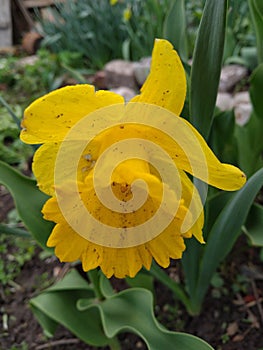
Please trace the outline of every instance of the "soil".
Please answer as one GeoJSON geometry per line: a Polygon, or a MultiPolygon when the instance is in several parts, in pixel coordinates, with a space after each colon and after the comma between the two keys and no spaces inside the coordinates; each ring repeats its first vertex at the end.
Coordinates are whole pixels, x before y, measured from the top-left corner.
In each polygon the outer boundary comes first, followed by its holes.
{"type": "MultiPolygon", "coordinates": [[[[156,283],[155,313],[159,321],[169,329],[185,332],[199,336],[208,342],[217,350],[263,350],[263,265],[259,258],[260,250],[249,245],[244,235],[237,242],[233,250],[218,272],[219,276],[223,282],[216,286],[211,288],[205,300],[202,313],[197,317],[190,317],[182,306],[174,298],[172,293],[163,285],[156,283]]],[[[92,350],[99,349],[109,350],[109,348],[95,348],[88,345],[75,338],[73,334],[60,326],[53,339],[48,339],[44,334],[42,329],[34,317],[28,305],[29,299],[38,294],[40,290],[63,276],[68,265],[59,263],[55,257],[48,258],[44,260],[39,257],[40,249],[36,249],[35,254],[31,260],[24,265],[21,272],[8,289],[0,285],[0,319],[2,320],[0,328],[0,350],[7,350],[23,349],[36,350],[48,349],[53,350],[92,350]]],[[[126,350],[147,350],[144,342],[137,336],[125,333],[120,335],[121,349],[126,350]]],[[[8,212],[12,206],[12,201],[6,193],[0,195],[1,213],[8,212]]],[[[180,274],[178,262],[173,262],[170,268],[166,270],[168,274],[180,274]]],[[[114,281],[114,288],[123,288],[123,282],[114,281]]]]}

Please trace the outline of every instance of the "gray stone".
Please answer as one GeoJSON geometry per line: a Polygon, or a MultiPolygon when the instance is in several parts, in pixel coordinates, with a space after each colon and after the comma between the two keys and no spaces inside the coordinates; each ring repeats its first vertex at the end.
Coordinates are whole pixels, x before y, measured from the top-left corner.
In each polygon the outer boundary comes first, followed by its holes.
{"type": "Polygon", "coordinates": [[[217,96],[216,105],[221,111],[231,110],[233,108],[234,104],[233,98],[231,94],[222,92],[219,92],[217,96]]]}
{"type": "Polygon", "coordinates": [[[145,57],[147,58],[143,58],[139,61],[138,62],[134,62],[134,72],[135,78],[139,86],[142,86],[146,79],[150,71],[151,59],[151,57],[145,57]]]}
{"type": "Polygon", "coordinates": [[[137,88],[137,84],[135,79],[134,70],[134,63],[128,61],[122,60],[114,60],[107,63],[104,68],[105,74],[105,78],[108,88],[113,88],[117,87],[124,86],[128,87],[132,89],[136,89],[137,88]]]}
{"type": "Polygon", "coordinates": [[[109,89],[111,90],[109,91],[112,91],[124,97],[125,101],[127,102],[131,100],[136,94],[136,92],[134,90],[124,86],[116,88],[109,89]]]}
{"type": "Polygon", "coordinates": [[[242,80],[248,73],[247,69],[243,66],[239,65],[236,65],[232,64],[234,65],[229,65],[222,68],[220,79],[219,87],[219,91],[224,92],[230,91],[234,88],[236,84],[242,80]]]}
{"type": "Polygon", "coordinates": [[[39,59],[40,58],[36,55],[30,55],[32,56],[27,56],[22,58],[17,61],[17,65],[23,67],[27,66],[28,65],[34,65],[39,59]]]}
{"type": "Polygon", "coordinates": [[[234,95],[234,105],[236,106],[240,104],[251,104],[250,100],[250,96],[248,91],[241,91],[243,92],[239,92],[234,95]]]}
{"type": "Polygon", "coordinates": [[[253,108],[252,107],[249,94],[247,91],[243,91],[245,92],[240,92],[235,94],[233,101],[234,101],[234,114],[235,112],[236,123],[242,126],[243,125],[247,123],[250,117],[253,108]]]}
{"type": "Polygon", "coordinates": [[[246,104],[242,103],[244,104],[238,104],[240,105],[236,106],[234,110],[236,122],[237,124],[241,125],[241,126],[246,124],[250,118],[250,116],[252,111],[252,107],[250,104],[246,104]]]}

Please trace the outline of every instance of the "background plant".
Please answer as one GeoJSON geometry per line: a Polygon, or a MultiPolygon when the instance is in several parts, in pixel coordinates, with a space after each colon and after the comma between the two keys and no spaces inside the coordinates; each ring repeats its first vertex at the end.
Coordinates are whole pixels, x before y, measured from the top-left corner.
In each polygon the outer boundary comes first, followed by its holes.
{"type": "Polygon", "coordinates": [[[125,38],[123,27],[123,12],[126,4],[119,4],[112,6],[109,1],[105,0],[95,1],[67,1],[61,3],[57,3],[55,8],[50,9],[51,20],[43,19],[39,16],[41,27],[40,32],[44,34],[44,38],[43,45],[49,47],[52,51],[57,53],[64,50],[80,54],[85,61],[87,66],[91,68],[102,68],[105,63],[114,58],[122,56],[122,43],[125,38]]]}
{"type": "MultiPolygon", "coordinates": [[[[81,56],[86,67],[100,69],[110,60],[117,58],[123,58],[131,60],[138,60],[143,57],[150,56],[155,37],[169,39],[178,50],[178,38],[183,32],[184,50],[188,55],[180,55],[185,60],[192,57],[198,28],[202,15],[205,0],[192,1],[188,0],[148,0],[144,1],[134,0],[120,0],[112,3],[108,0],[92,1],[82,1],[74,2],[67,0],[66,2],[58,3],[55,8],[50,8],[50,18],[43,18],[38,14],[39,23],[37,27],[44,36],[43,45],[47,47],[53,52],[59,53],[61,51],[78,52],[81,56]],[[184,15],[176,17],[181,6],[184,10],[184,15]],[[168,22],[171,17],[171,23],[168,22]]],[[[252,69],[255,68],[256,46],[255,34],[253,30],[252,21],[246,0],[230,0],[228,8],[228,19],[226,33],[226,42],[224,56],[224,61],[243,64],[252,69]]]]}

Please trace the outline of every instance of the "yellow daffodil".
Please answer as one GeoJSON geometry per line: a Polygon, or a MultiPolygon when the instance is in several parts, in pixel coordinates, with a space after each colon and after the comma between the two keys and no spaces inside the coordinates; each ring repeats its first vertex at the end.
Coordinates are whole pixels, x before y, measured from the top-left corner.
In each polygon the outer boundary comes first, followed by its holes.
{"type": "Polygon", "coordinates": [[[132,11],[130,7],[127,7],[123,12],[123,20],[126,22],[128,22],[132,16],[132,11]]]}
{"type": "Polygon", "coordinates": [[[47,243],[51,247],[55,247],[55,252],[61,261],[71,262],[81,260],[85,272],[99,266],[107,277],[114,275],[119,278],[127,276],[134,277],[143,266],[150,270],[153,257],[162,267],[168,267],[171,258],[180,259],[185,248],[184,239],[194,235],[199,242],[204,243],[202,232],[204,220],[201,200],[197,190],[186,173],[190,174],[209,184],[224,190],[236,190],[242,187],[246,180],[245,175],[237,168],[231,165],[220,163],[199,133],[184,119],[179,116],[182,110],[186,94],[186,82],[185,73],[180,59],[170,43],[165,40],[156,40],[152,55],[151,71],[139,94],[126,104],[121,96],[109,91],[95,91],[93,86],[87,85],[68,86],[52,92],[32,103],[25,111],[22,127],[21,138],[24,142],[34,144],[44,144],[35,152],[33,170],[40,189],[51,197],[43,207],[44,218],[56,223],[47,243]]]}

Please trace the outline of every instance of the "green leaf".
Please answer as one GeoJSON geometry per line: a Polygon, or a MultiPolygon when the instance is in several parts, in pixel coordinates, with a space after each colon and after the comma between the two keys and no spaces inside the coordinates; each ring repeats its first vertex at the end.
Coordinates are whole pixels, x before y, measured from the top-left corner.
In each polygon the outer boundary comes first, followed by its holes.
{"type": "Polygon", "coordinates": [[[83,279],[75,269],[73,269],[68,272],[64,278],[54,285],[48,288],[48,292],[53,291],[58,292],[56,291],[73,290],[85,290],[92,291],[93,294],[93,288],[88,284],[86,280],[83,279]]]}
{"type": "Polygon", "coordinates": [[[104,301],[100,304],[95,305],[91,305],[89,300],[79,300],[78,305],[79,308],[86,311],[96,306],[100,311],[105,334],[110,338],[115,337],[118,333],[129,331],[138,335],[145,341],[149,350],[171,349],[178,350],[204,350],[213,349],[207,343],[200,339],[191,335],[182,333],[168,331],[163,326],[159,324],[154,315],[153,310],[153,297],[151,292],[147,290],[139,288],[133,288],[121,292],[104,301]]]}
{"type": "Polygon", "coordinates": [[[255,28],[257,45],[258,57],[258,63],[263,63],[263,4],[262,0],[249,0],[248,2],[251,15],[253,23],[255,28]]]}
{"type": "Polygon", "coordinates": [[[227,0],[213,1],[215,0],[207,0],[205,4],[204,10],[200,25],[194,50],[191,76],[190,99],[190,110],[191,122],[199,131],[207,140],[211,128],[214,109],[216,101],[218,87],[221,69],[224,47],[227,6],[227,0]]]}
{"type": "Polygon", "coordinates": [[[262,231],[263,225],[263,206],[255,203],[251,208],[251,209],[247,218],[245,228],[246,226],[245,232],[251,241],[251,242],[254,246],[258,246],[263,247],[263,229],[262,231]]]}
{"type": "Polygon", "coordinates": [[[191,296],[193,307],[197,313],[200,311],[203,300],[209,286],[211,279],[219,264],[227,255],[231,250],[236,240],[241,233],[241,228],[244,223],[255,198],[263,184],[263,167],[249,179],[245,186],[234,195],[221,212],[211,229],[207,243],[204,249],[204,253],[200,264],[198,281],[194,295],[191,296]]]}
{"type": "Polygon", "coordinates": [[[163,37],[171,42],[176,50],[177,50],[182,60],[186,62],[188,59],[187,34],[186,25],[185,0],[172,0],[169,10],[166,15],[163,26],[163,37]]]}
{"type": "Polygon", "coordinates": [[[104,346],[108,344],[109,340],[105,335],[102,328],[100,314],[97,308],[91,308],[86,311],[79,311],[76,306],[79,299],[83,299],[83,298],[97,302],[94,298],[94,294],[89,284],[74,270],[73,270],[68,274],[59,282],[55,285],[49,288],[36,297],[30,300],[30,304],[35,315],[41,325],[49,334],[53,335],[56,329],[56,325],[61,324],[67,328],[80,339],[89,344],[96,346],[104,346]]]}
{"type": "Polygon", "coordinates": [[[210,350],[213,348],[202,340],[194,336],[182,333],[168,331],[163,326],[159,324],[154,315],[153,310],[153,297],[151,292],[145,289],[137,288],[132,288],[110,296],[104,300],[99,300],[95,298],[89,284],[80,277],[77,272],[73,270],[54,286],[48,289],[38,296],[32,299],[30,303],[33,311],[41,324],[49,334],[54,334],[55,329],[57,324],[62,324],[83,341],[94,346],[102,346],[113,343],[116,335],[121,332],[130,332],[138,334],[145,342],[150,350],[170,349],[181,350],[210,350]]]}
{"type": "Polygon", "coordinates": [[[34,180],[22,175],[13,168],[5,163],[0,161],[0,183],[7,187],[14,199],[17,210],[20,217],[23,221],[25,225],[37,241],[44,249],[48,249],[46,246],[46,242],[49,236],[53,226],[51,222],[44,220],[41,213],[42,206],[49,197],[39,191],[34,180]]]}

